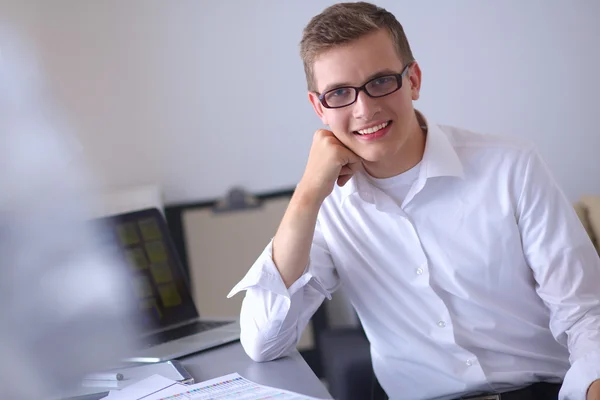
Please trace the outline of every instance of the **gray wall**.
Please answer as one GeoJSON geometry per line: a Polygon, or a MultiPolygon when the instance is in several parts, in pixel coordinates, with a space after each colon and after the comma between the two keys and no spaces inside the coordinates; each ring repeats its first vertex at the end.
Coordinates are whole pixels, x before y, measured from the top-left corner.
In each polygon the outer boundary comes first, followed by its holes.
{"type": "MultiPolygon", "coordinates": [[[[164,187],[167,202],[204,200],[222,195],[231,185],[242,184],[251,191],[261,192],[293,187],[301,176],[314,130],[321,127],[307,100],[303,71],[297,48],[303,26],[316,14],[333,1],[322,1],[111,0],[0,0],[0,19],[14,23],[31,38],[40,55],[52,89],[70,116],[84,149],[109,186],[157,183],[164,187]]],[[[571,200],[585,193],[600,193],[600,133],[596,119],[599,113],[600,72],[600,2],[592,0],[564,1],[520,0],[498,1],[381,1],[376,1],[396,14],[403,24],[424,74],[422,97],[415,105],[433,120],[476,130],[525,137],[535,142],[571,200]]]]}

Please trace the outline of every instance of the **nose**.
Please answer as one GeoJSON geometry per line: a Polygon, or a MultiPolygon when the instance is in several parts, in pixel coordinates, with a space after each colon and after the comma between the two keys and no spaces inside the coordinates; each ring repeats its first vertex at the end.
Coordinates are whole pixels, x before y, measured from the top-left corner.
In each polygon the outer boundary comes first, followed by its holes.
{"type": "Polygon", "coordinates": [[[363,91],[359,92],[359,93],[353,109],[353,116],[357,119],[370,120],[381,110],[378,104],[378,99],[372,98],[363,91]]]}

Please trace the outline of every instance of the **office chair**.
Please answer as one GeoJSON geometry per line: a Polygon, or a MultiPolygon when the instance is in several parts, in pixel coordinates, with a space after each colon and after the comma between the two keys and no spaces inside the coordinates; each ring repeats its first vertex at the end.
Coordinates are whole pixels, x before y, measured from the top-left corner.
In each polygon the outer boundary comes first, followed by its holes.
{"type": "Polygon", "coordinates": [[[377,378],[373,372],[372,377],[372,383],[371,400],[389,400],[389,398],[383,389],[380,385],[377,378]]]}

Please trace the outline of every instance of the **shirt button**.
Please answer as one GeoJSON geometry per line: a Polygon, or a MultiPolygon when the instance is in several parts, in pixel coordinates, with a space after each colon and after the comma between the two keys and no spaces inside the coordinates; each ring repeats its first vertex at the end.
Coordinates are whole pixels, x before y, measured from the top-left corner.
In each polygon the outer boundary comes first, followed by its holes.
{"type": "Polygon", "coordinates": [[[446,325],[447,324],[443,321],[439,321],[437,324],[440,328],[444,328],[446,325]]]}
{"type": "Polygon", "coordinates": [[[417,275],[422,275],[424,271],[423,269],[419,267],[420,268],[417,268],[415,272],[416,272],[417,275]]]}
{"type": "Polygon", "coordinates": [[[468,366],[472,366],[473,365],[473,361],[469,359],[470,360],[466,360],[465,364],[468,366]]]}

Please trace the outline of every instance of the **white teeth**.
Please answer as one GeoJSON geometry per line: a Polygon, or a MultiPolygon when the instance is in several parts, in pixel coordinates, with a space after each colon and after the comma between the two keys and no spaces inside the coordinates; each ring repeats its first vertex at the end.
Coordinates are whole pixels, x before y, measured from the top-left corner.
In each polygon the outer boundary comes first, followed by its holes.
{"type": "Polygon", "coordinates": [[[386,122],[379,125],[369,128],[357,131],[358,133],[362,135],[375,133],[381,129],[385,128],[389,123],[390,122],[386,122]]]}

